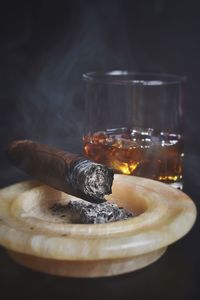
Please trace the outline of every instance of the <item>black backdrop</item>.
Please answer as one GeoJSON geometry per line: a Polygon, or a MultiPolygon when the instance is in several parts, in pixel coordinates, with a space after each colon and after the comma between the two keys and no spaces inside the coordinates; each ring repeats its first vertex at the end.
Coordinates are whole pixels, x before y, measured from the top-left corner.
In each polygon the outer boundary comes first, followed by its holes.
{"type": "MultiPolygon", "coordinates": [[[[159,72],[180,74],[188,76],[187,95],[185,106],[185,191],[198,202],[199,191],[199,176],[200,168],[199,153],[200,147],[199,130],[200,86],[199,81],[200,59],[200,12],[198,1],[152,0],[128,1],[124,0],[90,1],[44,1],[8,1],[0,3],[0,138],[0,183],[2,187],[26,177],[6,162],[4,153],[7,143],[14,139],[28,138],[58,146],[77,152],[81,152],[81,136],[83,124],[83,111],[84,107],[83,86],[81,77],[82,73],[94,70],[126,69],[136,71],[159,72]]],[[[20,294],[23,289],[23,285],[17,285],[15,280],[18,276],[28,285],[30,279],[40,288],[40,279],[47,288],[52,283],[56,284],[54,292],[46,292],[46,296],[55,295],[65,291],[64,282],[52,277],[42,277],[43,275],[26,271],[15,266],[2,254],[5,265],[1,263],[1,282],[5,284],[1,291],[5,292],[9,282],[14,285],[16,293],[20,294]]],[[[172,279],[177,281],[178,287],[175,291],[176,299],[197,299],[198,292],[197,279],[197,269],[189,275],[179,279],[173,273],[171,281],[171,289],[175,289],[176,284],[172,285],[172,279]],[[190,286],[187,291],[182,289],[186,284],[190,286]]],[[[153,299],[160,299],[163,291],[163,297],[172,296],[165,285],[154,290],[155,284],[153,277],[147,285],[148,297],[152,293],[153,299]]],[[[78,283],[81,293],[89,292],[90,282],[76,281],[71,280],[66,283],[72,294],[78,283]]],[[[131,277],[127,275],[121,282],[122,291],[119,295],[123,297],[123,290],[126,290],[126,299],[134,296],[134,290],[130,290],[131,277]]],[[[187,241],[194,242],[193,248],[199,249],[199,244],[197,224],[187,241]]],[[[112,291],[120,288],[115,286],[115,278],[110,281],[104,281],[108,297],[112,297],[112,291]]],[[[194,266],[199,267],[198,255],[194,255],[192,250],[187,242],[185,254],[193,256],[194,266]]],[[[142,283],[143,273],[139,271],[133,280],[142,290],[142,283]]],[[[102,285],[99,281],[93,281],[92,293],[102,285]]],[[[170,280],[170,274],[165,274],[163,280],[170,280]]],[[[159,265],[154,274],[161,275],[159,265]]],[[[106,298],[106,294],[99,293],[96,298],[102,297],[106,298]]],[[[146,269],[148,274],[151,279],[151,269],[146,269]]],[[[178,244],[177,248],[181,251],[183,244],[178,244]]],[[[33,297],[39,296],[36,291],[32,292],[33,297]]],[[[141,293],[142,297],[146,296],[144,289],[141,293]]],[[[171,252],[171,262],[173,262],[173,252],[171,252]]],[[[136,290],[137,298],[141,291],[136,290]]],[[[77,290],[74,295],[79,295],[77,290]]]]}

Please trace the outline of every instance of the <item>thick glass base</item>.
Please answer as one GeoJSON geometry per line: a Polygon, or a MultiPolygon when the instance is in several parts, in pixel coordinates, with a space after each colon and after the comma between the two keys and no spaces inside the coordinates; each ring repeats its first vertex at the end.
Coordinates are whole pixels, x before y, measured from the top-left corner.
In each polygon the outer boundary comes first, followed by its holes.
{"type": "Polygon", "coordinates": [[[183,181],[179,181],[177,182],[176,182],[168,184],[168,185],[180,190],[183,190],[183,181]]]}

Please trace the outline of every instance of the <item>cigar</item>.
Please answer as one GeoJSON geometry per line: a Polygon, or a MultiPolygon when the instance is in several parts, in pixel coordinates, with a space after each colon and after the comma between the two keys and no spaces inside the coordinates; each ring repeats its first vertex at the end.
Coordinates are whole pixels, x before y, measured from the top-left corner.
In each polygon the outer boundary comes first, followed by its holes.
{"type": "Polygon", "coordinates": [[[7,156],[11,163],[28,174],[38,179],[42,182],[56,189],[81,198],[87,201],[95,203],[100,203],[105,202],[104,196],[112,192],[113,172],[112,170],[103,165],[95,163],[81,155],[75,154],[41,144],[27,140],[13,141],[8,147],[7,152],[7,156]]]}

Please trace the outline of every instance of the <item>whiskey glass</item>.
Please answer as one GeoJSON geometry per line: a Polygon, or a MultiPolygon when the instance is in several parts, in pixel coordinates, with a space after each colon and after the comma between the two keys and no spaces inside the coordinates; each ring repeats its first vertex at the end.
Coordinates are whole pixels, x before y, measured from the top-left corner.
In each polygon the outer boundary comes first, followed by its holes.
{"type": "Polygon", "coordinates": [[[183,144],[183,108],[185,77],[181,77],[176,75],[147,73],[137,73],[125,71],[113,71],[104,73],[98,72],[91,72],[82,75],[85,83],[85,122],[83,138],[83,150],[85,155],[96,162],[104,164],[109,167],[113,168],[116,173],[119,173],[149,178],[169,184],[177,188],[182,189],[183,185],[183,159],[184,155],[183,144]]]}

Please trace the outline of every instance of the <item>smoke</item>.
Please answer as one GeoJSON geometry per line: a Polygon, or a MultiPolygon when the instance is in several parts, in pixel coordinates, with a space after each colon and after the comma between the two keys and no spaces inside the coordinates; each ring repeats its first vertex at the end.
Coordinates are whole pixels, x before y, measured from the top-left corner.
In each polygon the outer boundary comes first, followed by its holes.
{"type": "MultiPolygon", "coordinates": [[[[21,11],[17,6],[16,14],[10,16],[12,26],[5,35],[4,52],[8,63],[2,62],[4,68],[1,75],[4,80],[1,91],[5,90],[5,110],[10,121],[6,120],[6,124],[9,128],[10,139],[17,138],[28,138],[64,147],[73,150],[81,147],[81,135],[83,127],[84,99],[83,85],[81,76],[83,72],[94,70],[110,69],[127,66],[131,56],[123,18],[120,14],[120,3],[111,1],[109,5],[104,2],[100,5],[95,5],[91,2],[86,1],[83,3],[75,1],[74,5],[61,1],[63,5],[56,7],[43,4],[30,7],[26,4],[21,11]],[[116,42],[124,49],[114,50],[116,42]],[[120,50],[125,50],[120,59],[120,50]],[[16,17],[19,10],[21,15],[16,17]],[[16,22],[18,27],[13,29],[16,22]],[[15,34],[11,31],[15,29],[15,34]]],[[[2,60],[5,55],[1,55],[2,60]]],[[[4,97],[2,91],[1,98],[4,97]]]]}
{"type": "MultiPolygon", "coordinates": [[[[4,22],[10,26],[5,34],[4,48],[1,56],[3,68],[1,75],[6,85],[2,82],[2,88],[5,92],[7,116],[11,121],[6,120],[6,124],[9,128],[9,139],[18,138],[28,138],[80,151],[81,147],[81,136],[83,127],[84,101],[84,92],[81,74],[93,70],[132,69],[136,71],[142,69],[141,61],[150,67],[154,63],[145,56],[144,49],[135,41],[131,47],[130,30],[125,11],[128,7],[121,1],[103,1],[99,2],[89,1],[74,1],[74,3],[67,1],[61,1],[54,6],[42,0],[40,4],[27,5],[24,1],[23,6],[12,7],[11,11],[7,8],[8,20],[4,22]],[[6,56],[6,63],[2,57],[6,56]]],[[[136,3],[131,9],[134,17],[136,3]]]]}
{"type": "MultiPolygon", "coordinates": [[[[106,0],[98,1],[59,1],[51,3],[51,1],[11,1],[4,5],[1,10],[0,26],[1,30],[0,35],[1,40],[0,55],[0,93],[1,107],[0,130],[1,139],[0,144],[1,149],[0,162],[5,165],[4,149],[10,140],[26,138],[68,149],[75,152],[81,152],[81,138],[84,125],[84,85],[82,81],[82,74],[93,70],[104,71],[118,69],[126,69],[136,71],[167,72],[187,74],[192,72],[187,45],[192,44],[192,26],[185,25],[185,15],[189,14],[186,5],[182,4],[182,14],[177,18],[179,11],[179,6],[164,0],[140,1],[106,0]],[[184,48],[189,60],[185,63],[184,48]],[[182,34],[184,28],[188,30],[186,36],[182,34]],[[185,43],[186,37],[190,43],[185,43]]],[[[192,116],[194,110],[190,108],[188,118],[186,122],[188,128],[187,133],[188,137],[194,129],[197,134],[197,127],[192,116]]],[[[191,143],[192,138],[187,139],[191,143]]]]}

